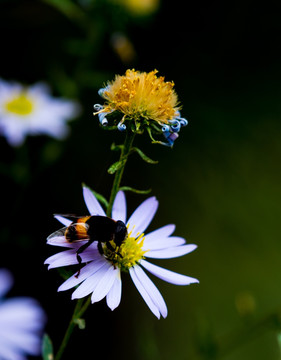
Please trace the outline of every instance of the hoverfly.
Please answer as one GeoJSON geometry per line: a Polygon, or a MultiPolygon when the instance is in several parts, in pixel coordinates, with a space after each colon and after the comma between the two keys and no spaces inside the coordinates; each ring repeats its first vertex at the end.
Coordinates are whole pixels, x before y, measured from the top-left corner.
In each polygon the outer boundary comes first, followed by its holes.
{"type": "MultiPolygon", "coordinates": [[[[48,238],[49,239],[59,236],[64,236],[67,241],[71,243],[83,241],[87,240],[88,241],[79,247],[76,253],[77,260],[79,267],[76,277],[79,276],[82,265],[82,259],[80,255],[84,251],[95,241],[98,241],[97,248],[101,255],[104,253],[103,248],[103,244],[105,244],[107,248],[113,252],[117,250],[112,246],[111,242],[115,242],[116,248],[119,248],[128,235],[127,228],[123,221],[119,220],[116,221],[109,217],[97,215],[87,216],[61,215],[62,216],[72,221],[70,225],[59,230],[50,235],[48,238]]],[[[120,253],[116,253],[122,257],[120,253]]]]}

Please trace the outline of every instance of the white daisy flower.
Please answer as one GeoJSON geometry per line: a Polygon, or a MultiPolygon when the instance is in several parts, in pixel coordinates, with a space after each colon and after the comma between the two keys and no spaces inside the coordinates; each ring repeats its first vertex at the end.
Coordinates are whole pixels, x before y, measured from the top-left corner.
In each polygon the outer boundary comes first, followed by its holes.
{"type": "Polygon", "coordinates": [[[39,355],[41,351],[42,331],[45,321],[45,315],[43,311],[36,301],[30,298],[24,297],[18,297],[7,299],[3,299],[3,297],[12,286],[13,280],[9,271],[0,268],[0,360],[25,360],[27,355],[39,355]]]}
{"type": "MultiPolygon", "coordinates": [[[[152,312],[158,318],[167,316],[167,307],[162,296],[157,288],[147,275],[144,269],[161,279],[176,285],[187,285],[200,282],[195,278],[173,272],[150,263],[147,259],[151,258],[160,259],[175,258],[192,252],[198,246],[191,244],[185,244],[185,239],[177,236],[171,236],[175,229],[173,224],[167,225],[147,234],[143,234],[152,220],[158,208],[158,202],[155,197],[150,197],[139,206],[127,220],[126,209],[126,201],[124,192],[119,191],[114,202],[112,212],[112,219],[123,221],[127,225],[128,236],[116,251],[112,251],[103,243],[103,255],[99,251],[96,240],[81,253],[82,263],[87,263],[80,271],[79,275],[75,274],[68,279],[59,287],[58,291],[62,291],[77,287],[72,294],[72,299],[82,298],[91,294],[92,304],[106,297],[107,304],[112,311],[120,304],[122,287],[121,272],[128,272],[137,289],[152,312]]],[[[47,239],[47,243],[51,245],[66,247],[70,249],[58,253],[48,258],[45,263],[49,265],[48,269],[77,264],[77,250],[88,241],[69,242],[63,234],[59,232],[53,234],[47,239]]],[[[105,212],[89,188],[84,187],[83,192],[85,203],[91,215],[106,216],[105,212]]],[[[73,222],[62,216],[56,215],[57,219],[67,227],[73,222]]]]}
{"type": "Polygon", "coordinates": [[[27,135],[36,135],[45,134],[60,139],[64,138],[67,134],[69,130],[66,124],[68,120],[77,116],[80,112],[78,104],[72,101],[62,99],[54,98],[50,95],[49,89],[47,85],[40,83],[35,84],[32,86],[26,87],[18,83],[7,82],[0,79],[0,134],[6,137],[9,144],[13,146],[18,146],[23,143],[27,135]]]}

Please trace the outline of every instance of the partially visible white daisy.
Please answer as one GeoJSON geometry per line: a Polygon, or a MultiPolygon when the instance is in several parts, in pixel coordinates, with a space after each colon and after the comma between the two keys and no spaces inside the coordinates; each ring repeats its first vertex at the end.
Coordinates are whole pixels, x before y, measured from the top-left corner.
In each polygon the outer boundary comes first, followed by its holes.
{"type": "Polygon", "coordinates": [[[46,84],[39,83],[26,87],[21,84],[12,82],[8,82],[0,79],[0,134],[5,136],[10,145],[15,146],[21,145],[24,141],[27,135],[36,135],[45,134],[60,139],[64,138],[68,133],[69,130],[66,123],[69,119],[75,118],[79,114],[80,110],[79,106],[76,102],[52,97],[46,84]]]}
{"type": "Polygon", "coordinates": [[[37,302],[31,298],[25,297],[17,297],[6,299],[3,298],[14,282],[10,273],[10,272],[4,269],[0,269],[0,360],[24,360],[29,355],[39,355],[41,350],[42,331],[45,323],[45,314],[37,302]]]}
{"type": "MultiPolygon", "coordinates": [[[[107,304],[112,311],[120,304],[122,284],[121,279],[121,272],[128,272],[137,289],[152,312],[158,318],[167,316],[167,307],[162,296],[157,288],[147,275],[144,269],[161,279],[176,285],[187,285],[200,282],[195,278],[173,272],[153,264],[146,260],[146,258],[164,259],[182,256],[195,250],[197,246],[193,244],[185,244],[185,239],[177,236],[171,236],[175,229],[173,224],[167,225],[147,234],[143,234],[152,220],[158,208],[158,202],[155,197],[151,197],[140,204],[127,221],[125,192],[119,191],[113,204],[112,215],[113,220],[121,220],[126,224],[128,231],[128,236],[118,250],[118,253],[112,252],[104,246],[104,255],[100,254],[97,248],[97,242],[93,242],[85,251],[81,253],[82,262],[87,264],[81,270],[79,277],[76,273],[68,279],[59,287],[58,291],[63,291],[78,286],[72,294],[72,299],[82,298],[91,294],[92,304],[106,297],[107,304]]],[[[47,240],[47,244],[71,248],[68,250],[60,252],[46,259],[45,263],[49,265],[48,269],[77,264],[76,250],[87,241],[69,243],[64,236],[59,234],[55,236],[50,236],[47,240]]],[[[91,215],[97,215],[106,216],[105,212],[89,188],[84,187],[83,192],[85,203],[91,215]]],[[[67,227],[71,224],[70,220],[61,216],[54,216],[67,227]]]]}

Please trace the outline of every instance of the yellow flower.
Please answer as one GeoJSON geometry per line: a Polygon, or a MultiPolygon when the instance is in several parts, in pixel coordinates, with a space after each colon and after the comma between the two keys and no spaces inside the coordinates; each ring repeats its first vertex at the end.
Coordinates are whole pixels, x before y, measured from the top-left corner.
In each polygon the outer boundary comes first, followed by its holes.
{"type": "Polygon", "coordinates": [[[174,89],[174,82],[165,81],[163,76],[157,76],[157,70],[149,72],[141,72],[133,69],[126,71],[125,75],[116,75],[114,81],[110,82],[103,88],[99,90],[99,95],[105,99],[105,105],[97,104],[93,106],[96,111],[94,115],[98,114],[100,123],[104,126],[108,126],[108,114],[113,120],[113,124],[121,131],[126,130],[127,126],[134,132],[142,133],[145,128],[148,132],[153,142],[158,142],[153,139],[152,133],[159,133],[163,132],[168,141],[165,145],[172,146],[174,141],[178,136],[177,134],[182,126],[187,125],[187,120],[180,117],[179,109],[180,109],[177,95],[174,89]],[[111,116],[114,111],[116,116],[111,116]]]}
{"type": "Polygon", "coordinates": [[[116,110],[122,113],[128,118],[138,120],[141,118],[148,120],[153,120],[159,123],[166,123],[173,118],[178,110],[178,102],[177,95],[173,89],[175,83],[171,82],[165,82],[163,77],[156,77],[157,69],[148,73],[131,70],[127,70],[124,76],[116,75],[115,80],[107,85],[102,94],[103,97],[106,101],[106,105],[103,110],[103,112],[111,112],[116,110]]]}

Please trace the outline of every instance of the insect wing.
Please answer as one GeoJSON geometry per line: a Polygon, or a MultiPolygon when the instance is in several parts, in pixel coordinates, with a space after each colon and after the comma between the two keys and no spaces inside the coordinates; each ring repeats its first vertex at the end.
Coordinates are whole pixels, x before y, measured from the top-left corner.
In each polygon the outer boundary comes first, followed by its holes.
{"type": "Polygon", "coordinates": [[[72,214],[54,214],[54,217],[63,224],[67,226],[71,225],[69,224],[80,222],[80,219],[89,218],[86,216],[79,216],[72,214]]]}
{"type": "Polygon", "coordinates": [[[68,228],[69,227],[64,227],[60,229],[52,233],[52,234],[47,237],[47,241],[48,241],[54,238],[59,237],[65,237],[65,233],[68,228]]]}
{"type": "Polygon", "coordinates": [[[56,231],[50,235],[49,235],[47,239],[47,243],[51,245],[64,246],[71,246],[71,243],[74,243],[84,241],[88,241],[89,237],[87,233],[88,227],[88,225],[84,223],[75,223],[65,227],[64,227],[56,231]]]}
{"type": "Polygon", "coordinates": [[[47,244],[56,246],[71,247],[71,244],[66,240],[65,233],[67,229],[67,226],[56,231],[47,237],[47,244]]]}

